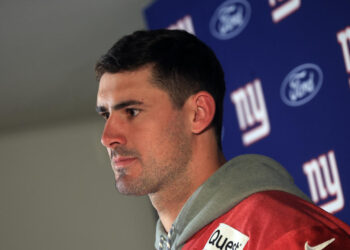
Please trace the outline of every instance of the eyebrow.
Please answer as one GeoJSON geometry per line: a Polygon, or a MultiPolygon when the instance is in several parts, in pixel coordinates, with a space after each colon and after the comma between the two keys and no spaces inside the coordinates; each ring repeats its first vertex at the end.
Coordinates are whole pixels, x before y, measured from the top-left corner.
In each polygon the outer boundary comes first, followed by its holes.
{"type": "MultiPolygon", "coordinates": [[[[124,101],[117,104],[112,107],[113,110],[119,110],[129,106],[136,105],[142,105],[143,103],[144,102],[133,100],[126,100],[128,101],[124,101]]],[[[98,106],[97,105],[96,110],[98,113],[102,113],[107,111],[107,108],[103,106],[98,106]]]]}

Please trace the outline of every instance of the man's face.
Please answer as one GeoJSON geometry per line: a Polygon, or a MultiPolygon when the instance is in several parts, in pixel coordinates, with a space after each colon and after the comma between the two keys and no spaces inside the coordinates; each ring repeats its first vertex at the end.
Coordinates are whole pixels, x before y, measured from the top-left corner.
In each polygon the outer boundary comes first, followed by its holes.
{"type": "Polygon", "coordinates": [[[97,99],[97,110],[106,120],[101,141],[108,151],[115,176],[117,189],[122,193],[140,195],[155,193],[168,185],[173,185],[177,182],[183,182],[187,177],[187,166],[191,159],[191,133],[186,108],[176,109],[172,104],[168,94],[151,83],[152,77],[150,67],[145,67],[138,70],[111,74],[107,72],[101,76],[97,99]]]}

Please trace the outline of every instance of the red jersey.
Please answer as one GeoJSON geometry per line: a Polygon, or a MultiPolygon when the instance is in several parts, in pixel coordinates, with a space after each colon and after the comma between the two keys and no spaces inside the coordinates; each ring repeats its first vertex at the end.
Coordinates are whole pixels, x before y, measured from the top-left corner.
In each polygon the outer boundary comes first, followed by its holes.
{"type": "Polygon", "coordinates": [[[350,227],[343,222],[316,206],[294,195],[280,191],[263,191],[254,194],[246,198],[226,213],[216,219],[196,233],[187,241],[182,249],[187,250],[204,249],[209,250],[213,249],[252,250],[268,249],[271,250],[300,249],[313,250],[350,249],[350,227]]]}

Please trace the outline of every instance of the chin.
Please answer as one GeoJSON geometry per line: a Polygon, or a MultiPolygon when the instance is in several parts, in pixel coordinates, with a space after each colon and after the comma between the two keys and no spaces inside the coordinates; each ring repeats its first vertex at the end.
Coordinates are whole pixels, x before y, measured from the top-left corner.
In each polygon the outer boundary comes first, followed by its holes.
{"type": "Polygon", "coordinates": [[[124,194],[122,195],[126,195],[141,196],[146,195],[150,192],[148,192],[142,187],[136,186],[138,185],[133,185],[129,183],[124,183],[121,181],[117,181],[116,183],[116,187],[119,193],[124,194]]]}

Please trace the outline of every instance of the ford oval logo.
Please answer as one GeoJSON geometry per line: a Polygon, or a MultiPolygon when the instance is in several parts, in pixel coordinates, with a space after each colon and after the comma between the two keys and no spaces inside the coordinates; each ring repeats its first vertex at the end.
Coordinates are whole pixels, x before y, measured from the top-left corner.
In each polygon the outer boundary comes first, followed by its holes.
{"type": "Polygon", "coordinates": [[[300,106],[308,102],[316,96],[322,85],[323,81],[323,76],[322,71],[319,66],[314,64],[308,63],[299,66],[292,70],[286,77],[283,82],[281,86],[280,92],[283,102],[289,106],[300,106]]]}
{"type": "Polygon", "coordinates": [[[228,0],[221,4],[215,11],[210,21],[210,30],[213,36],[219,39],[224,40],[232,38],[240,34],[247,25],[250,19],[251,13],[251,8],[249,2],[245,0],[228,0]]]}

